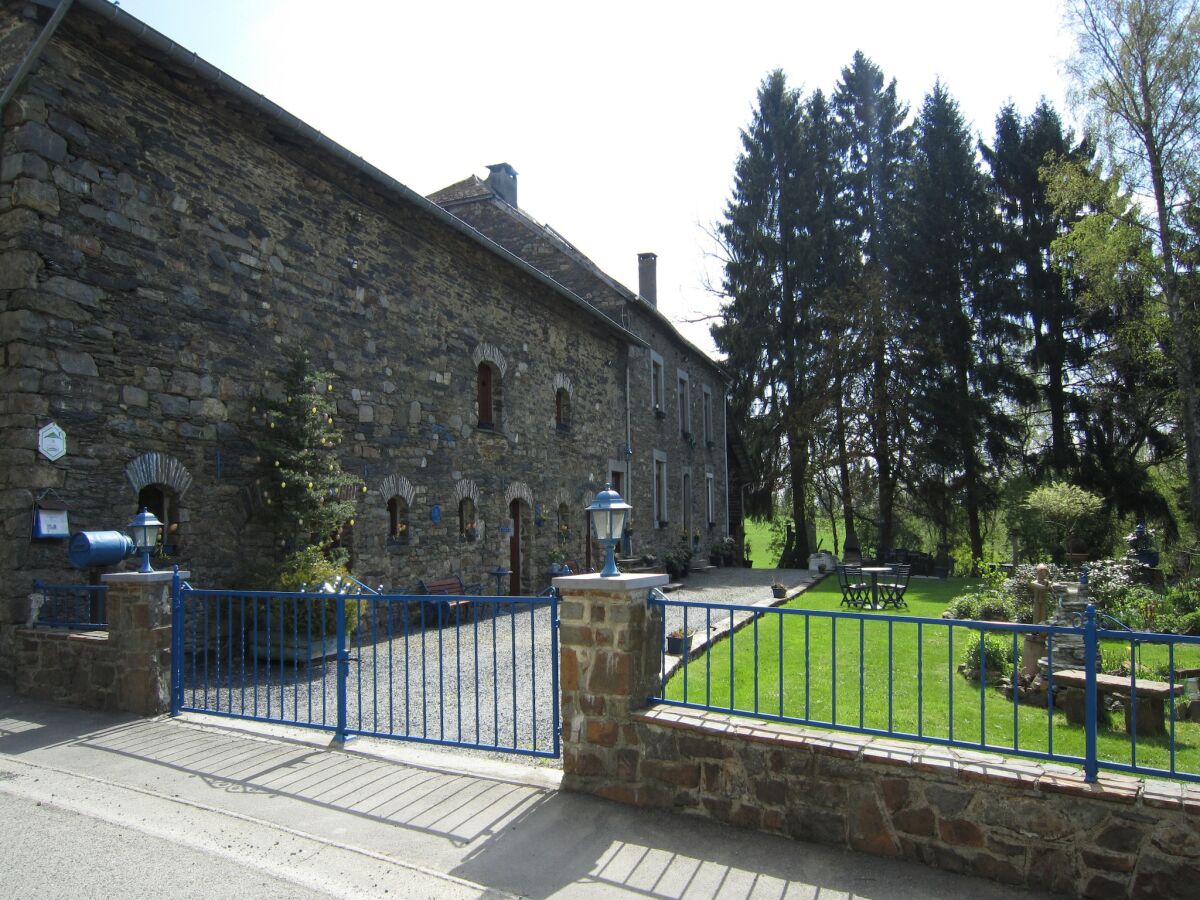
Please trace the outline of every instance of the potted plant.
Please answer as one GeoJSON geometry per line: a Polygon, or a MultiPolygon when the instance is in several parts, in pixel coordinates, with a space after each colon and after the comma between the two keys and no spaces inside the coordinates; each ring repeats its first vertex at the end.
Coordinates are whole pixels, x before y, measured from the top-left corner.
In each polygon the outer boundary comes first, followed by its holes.
{"type": "Polygon", "coordinates": [[[685,657],[689,655],[691,647],[692,636],[694,633],[694,629],[688,629],[676,628],[667,637],[667,644],[666,651],[668,655],[682,656],[685,657]]]}
{"type": "Polygon", "coordinates": [[[749,540],[747,540],[744,545],[744,554],[742,564],[744,568],[752,568],[753,565],[751,557],[751,544],[749,540]]]}
{"type": "Polygon", "coordinates": [[[709,556],[708,557],[710,566],[717,567],[721,565],[722,557],[719,548],[715,545],[710,548],[709,556]]]}
{"type": "Polygon", "coordinates": [[[773,597],[775,599],[783,599],[786,597],[787,589],[786,585],[777,579],[771,586],[773,597]]]}
{"type": "Polygon", "coordinates": [[[568,574],[565,567],[566,556],[565,552],[557,547],[549,551],[547,555],[548,565],[548,574],[552,577],[568,574]]]}
{"type": "Polygon", "coordinates": [[[733,565],[734,558],[735,544],[734,540],[731,536],[727,536],[720,541],[720,549],[722,565],[728,567],[733,565]]]}

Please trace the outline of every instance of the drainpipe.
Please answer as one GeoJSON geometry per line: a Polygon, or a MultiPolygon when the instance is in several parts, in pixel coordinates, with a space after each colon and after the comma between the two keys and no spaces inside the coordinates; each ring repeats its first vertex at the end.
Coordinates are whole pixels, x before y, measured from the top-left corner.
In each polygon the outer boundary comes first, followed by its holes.
{"type": "Polygon", "coordinates": [[[21,61],[9,83],[0,96],[0,136],[2,136],[3,116],[5,109],[20,87],[25,78],[40,58],[41,54],[53,35],[72,4],[74,0],[61,0],[34,43],[21,61]]]}
{"type": "MultiPolygon", "coordinates": [[[[631,384],[630,366],[633,349],[631,345],[627,350],[626,356],[625,377],[626,432],[625,448],[632,448],[631,435],[631,400],[630,396],[631,384]]],[[[632,504],[633,489],[632,480],[632,453],[625,453],[626,483],[626,492],[625,501],[632,504]]],[[[628,552],[632,555],[632,537],[629,542],[628,552]]]]}

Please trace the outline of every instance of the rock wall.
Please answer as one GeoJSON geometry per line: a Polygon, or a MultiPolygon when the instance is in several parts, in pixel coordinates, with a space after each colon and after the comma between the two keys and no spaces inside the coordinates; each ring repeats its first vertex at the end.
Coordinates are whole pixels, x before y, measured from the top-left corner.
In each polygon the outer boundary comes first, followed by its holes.
{"type": "MultiPolygon", "coordinates": [[[[509,557],[508,537],[499,531],[514,496],[544,516],[526,532],[524,590],[544,586],[548,549],[559,544],[552,509],[567,502],[577,517],[569,551],[583,557],[582,509],[606,478],[608,461],[624,443],[626,336],[439,218],[418,198],[393,189],[246,104],[190,67],[162,57],[81,7],[74,7],[5,114],[0,147],[0,674],[12,664],[13,623],[24,621],[30,580],[81,581],[90,576],[67,569],[65,543],[29,540],[34,497],[50,487],[68,504],[71,531],[122,528],[137,510],[136,470],[170,471],[180,510],[176,557],[202,586],[235,586],[273,549],[253,525],[260,397],[276,393],[285,349],[307,347],[317,365],[332,371],[346,465],[366,486],[351,535],[354,574],[370,584],[411,591],[419,578],[461,574],[469,583],[509,557]],[[477,429],[476,378],[480,358],[501,371],[502,417],[494,430],[477,429]],[[410,496],[408,543],[390,541],[387,501],[400,484],[410,496]],[[36,453],[37,430],[53,420],[67,432],[67,455],[53,463],[36,453]],[[477,499],[482,530],[475,542],[459,535],[457,504],[465,495],[477,499]],[[566,378],[573,392],[571,428],[555,426],[555,385],[566,378]]],[[[6,61],[35,36],[46,11],[12,0],[1,0],[0,35],[6,61]]]]}

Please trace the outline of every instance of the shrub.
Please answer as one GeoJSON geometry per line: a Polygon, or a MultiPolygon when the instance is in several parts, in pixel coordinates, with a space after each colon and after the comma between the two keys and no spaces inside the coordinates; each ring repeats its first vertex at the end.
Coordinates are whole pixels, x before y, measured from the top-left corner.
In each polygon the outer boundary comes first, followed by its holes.
{"type": "MultiPolygon", "coordinates": [[[[328,559],[319,547],[310,546],[288,556],[278,570],[273,589],[285,593],[323,591],[327,585],[336,590],[339,580],[350,575],[341,561],[328,559]]],[[[284,635],[296,635],[303,638],[308,635],[310,627],[313,636],[329,637],[336,634],[336,619],[337,601],[332,592],[328,599],[298,600],[283,598],[264,601],[273,605],[272,616],[282,615],[282,627],[284,635]]],[[[359,622],[360,602],[344,599],[347,633],[354,632],[359,622]]]]}
{"type": "Polygon", "coordinates": [[[998,635],[975,633],[966,643],[961,661],[968,670],[981,670],[981,653],[988,675],[1011,675],[1016,664],[1011,637],[998,635]]]}
{"type": "Polygon", "coordinates": [[[984,620],[1010,622],[1015,618],[1015,606],[1004,594],[988,592],[981,596],[978,606],[978,618],[984,620]]]}
{"type": "Polygon", "coordinates": [[[1024,511],[1043,528],[1043,543],[1048,543],[1059,552],[1069,552],[1092,539],[1100,530],[1103,523],[1103,501],[1100,497],[1072,484],[1060,481],[1041,486],[1030,492],[1022,504],[1024,511]]]}
{"type": "Polygon", "coordinates": [[[971,620],[979,618],[980,599],[976,594],[972,593],[958,596],[948,604],[946,611],[950,614],[950,618],[957,619],[971,620]]]}

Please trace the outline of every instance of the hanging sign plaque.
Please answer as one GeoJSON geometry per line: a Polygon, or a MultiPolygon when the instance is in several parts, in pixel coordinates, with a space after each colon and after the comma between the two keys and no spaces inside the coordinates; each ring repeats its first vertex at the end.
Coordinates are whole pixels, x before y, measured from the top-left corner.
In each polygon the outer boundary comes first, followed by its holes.
{"type": "Polygon", "coordinates": [[[66,435],[64,430],[53,422],[40,429],[38,436],[38,450],[46,458],[51,461],[56,461],[66,454],[66,435]]]}

